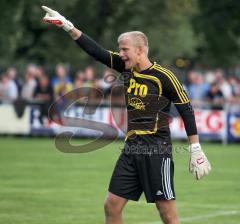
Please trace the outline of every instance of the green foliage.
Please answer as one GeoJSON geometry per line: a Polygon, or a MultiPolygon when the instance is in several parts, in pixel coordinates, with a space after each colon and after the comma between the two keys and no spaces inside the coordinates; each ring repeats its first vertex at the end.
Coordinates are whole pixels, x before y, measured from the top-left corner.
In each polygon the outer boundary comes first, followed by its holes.
{"type": "Polygon", "coordinates": [[[203,41],[199,50],[199,58],[205,65],[212,66],[230,67],[239,64],[240,50],[240,28],[239,30],[240,22],[240,2],[236,0],[223,0],[215,1],[199,0],[199,7],[200,11],[199,15],[195,17],[194,22],[196,30],[199,33],[203,36],[203,41]]]}
{"type": "MultiPolygon", "coordinates": [[[[79,66],[91,61],[87,55],[77,48],[75,44],[67,34],[55,27],[46,25],[41,22],[44,13],[40,7],[41,5],[45,4],[57,10],[72,21],[78,27],[102,44],[107,48],[117,50],[116,40],[118,35],[122,32],[133,30],[142,30],[149,36],[151,48],[151,54],[155,60],[163,60],[169,63],[176,55],[188,54],[193,56],[195,42],[188,16],[192,14],[187,5],[187,0],[154,1],[126,0],[121,1],[101,0],[97,0],[85,1],[81,0],[67,1],[56,1],[52,0],[44,1],[37,0],[33,1],[27,1],[23,0],[17,1],[7,1],[0,3],[4,13],[1,22],[2,31],[0,37],[1,43],[1,59],[0,66],[6,66],[12,64],[24,64],[30,61],[45,64],[53,64],[61,61],[65,61],[69,62],[75,66],[79,66]],[[186,6],[189,13],[185,13],[186,6]]],[[[189,8],[193,7],[191,3],[189,8]]]]}
{"type": "Polygon", "coordinates": [[[238,62],[239,54],[239,14],[240,5],[238,1],[230,0],[221,0],[217,2],[202,0],[204,1],[186,0],[154,0],[150,1],[130,0],[93,0],[89,1],[81,0],[62,1],[52,0],[35,0],[31,1],[23,0],[2,0],[0,4],[1,10],[1,17],[0,24],[1,28],[0,37],[0,67],[5,67],[11,65],[23,66],[27,63],[34,62],[46,65],[52,65],[58,62],[69,62],[75,67],[80,67],[93,61],[83,52],[76,45],[64,31],[58,28],[44,24],[41,20],[44,15],[41,5],[46,5],[58,11],[74,23],[74,24],[108,49],[117,50],[117,38],[120,33],[132,30],[140,30],[146,33],[149,38],[151,58],[163,64],[171,64],[175,58],[180,56],[199,60],[203,62],[207,65],[214,66],[219,65],[230,66],[238,62]]]}

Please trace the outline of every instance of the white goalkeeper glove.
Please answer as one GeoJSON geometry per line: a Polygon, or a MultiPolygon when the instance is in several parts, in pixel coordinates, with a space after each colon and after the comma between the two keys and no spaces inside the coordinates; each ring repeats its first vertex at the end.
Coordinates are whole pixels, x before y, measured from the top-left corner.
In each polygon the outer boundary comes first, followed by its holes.
{"type": "Polygon", "coordinates": [[[191,144],[189,147],[190,158],[189,167],[189,171],[194,175],[197,180],[200,180],[202,177],[207,176],[211,169],[211,166],[207,158],[201,148],[201,145],[198,143],[194,143],[196,144],[191,144]]]}
{"type": "Polygon", "coordinates": [[[64,17],[57,12],[58,11],[52,10],[52,9],[45,6],[42,6],[42,9],[47,12],[46,13],[43,19],[43,21],[47,23],[54,24],[59,27],[61,27],[66,31],[68,32],[74,28],[73,24],[64,17]]]}

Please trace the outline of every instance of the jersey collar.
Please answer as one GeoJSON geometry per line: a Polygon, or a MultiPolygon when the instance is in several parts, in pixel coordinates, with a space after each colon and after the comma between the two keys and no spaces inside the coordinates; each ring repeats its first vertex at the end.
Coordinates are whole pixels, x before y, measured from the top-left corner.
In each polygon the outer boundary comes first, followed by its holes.
{"type": "Polygon", "coordinates": [[[150,70],[155,66],[156,62],[152,62],[151,60],[152,65],[148,68],[146,69],[141,71],[137,71],[133,68],[132,67],[131,72],[135,72],[134,71],[141,74],[141,73],[145,73],[146,71],[150,70]]]}

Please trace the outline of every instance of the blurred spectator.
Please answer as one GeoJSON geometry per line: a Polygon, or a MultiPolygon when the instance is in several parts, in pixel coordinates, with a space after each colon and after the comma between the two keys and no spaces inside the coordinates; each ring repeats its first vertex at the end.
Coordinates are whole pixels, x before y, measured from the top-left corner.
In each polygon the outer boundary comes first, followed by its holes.
{"type": "Polygon", "coordinates": [[[65,66],[62,64],[57,64],[55,69],[56,75],[52,80],[51,83],[54,91],[54,95],[56,99],[64,95],[68,92],[72,90],[73,88],[73,86],[70,78],[67,74],[67,70],[65,66]]]}
{"type": "Polygon", "coordinates": [[[93,102],[96,95],[96,91],[93,89],[96,88],[95,72],[93,67],[91,66],[89,66],[85,69],[84,74],[84,78],[83,87],[86,87],[82,90],[84,90],[84,94],[86,94],[93,102]]]}
{"type": "Polygon", "coordinates": [[[26,73],[30,73],[36,80],[39,75],[39,67],[37,65],[33,64],[28,64],[26,69],[26,73]]]}
{"type": "Polygon", "coordinates": [[[76,76],[74,81],[74,85],[73,87],[75,91],[75,96],[77,100],[78,98],[80,103],[82,101],[79,99],[83,97],[83,88],[82,88],[84,84],[85,79],[84,75],[85,76],[84,72],[82,70],[78,70],[80,71],[77,71],[76,76]]]}
{"type": "Polygon", "coordinates": [[[17,75],[17,69],[13,67],[9,67],[6,72],[7,75],[10,80],[14,81],[17,86],[18,91],[18,95],[20,95],[22,86],[23,85],[22,80],[17,77],[18,73],[17,75]]]}
{"type": "Polygon", "coordinates": [[[189,96],[191,99],[193,104],[199,104],[206,96],[206,94],[209,88],[209,85],[206,83],[204,83],[204,80],[202,75],[194,71],[191,71],[188,76],[189,80],[188,92],[189,96]]]}
{"type": "Polygon", "coordinates": [[[222,92],[224,97],[227,101],[232,99],[233,96],[231,86],[227,81],[225,77],[224,78],[224,73],[221,69],[217,69],[215,73],[216,79],[217,81],[220,85],[220,89],[222,92]]]}
{"type": "Polygon", "coordinates": [[[18,95],[18,91],[16,83],[8,77],[8,75],[4,73],[1,77],[0,88],[0,97],[2,101],[12,102],[13,101],[17,99],[18,95]]]}
{"type": "Polygon", "coordinates": [[[230,85],[233,98],[232,101],[235,101],[235,99],[240,93],[240,84],[237,79],[236,77],[231,75],[232,76],[228,76],[227,81],[229,84],[230,85]]]}
{"type": "Polygon", "coordinates": [[[55,85],[54,86],[54,92],[55,98],[61,97],[61,96],[65,95],[65,94],[73,89],[73,87],[72,83],[68,82],[63,78],[58,80],[60,81],[55,85]]]}
{"type": "Polygon", "coordinates": [[[41,124],[46,124],[48,115],[48,109],[53,100],[53,95],[54,95],[52,86],[50,84],[49,80],[47,76],[44,75],[40,77],[39,80],[38,84],[34,92],[34,98],[41,101],[40,104],[40,120],[41,124]]]}
{"type": "Polygon", "coordinates": [[[35,78],[37,71],[37,67],[33,65],[29,65],[27,68],[24,78],[25,78],[23,86],[21,92],[21,97],[26,100],[31,100],[33,97],[34,92],[37,84],[37,82],[35,78]]]}
{"type": "Polygon", "coordinates": [[[73,87],[71,83],[65,81],[64,76],[63,78],[59,80],[58,85],[57,83],[54,87],[54,92],[56,103],[55,112],[57,116],[58,122],[60,124],[62,124],[62,119],[64,111],[64,109],[68,102],[68,97],[65,96],[65,94],[73,90],[73,87]]]}
{"type": "Polygon", "coordinates": [[[206,71],[204,75],[205,77],[205,82],[209,84],[211,84],[216,81],[216,77],[214,73],[215,72],[208,70],[210,71],[206,71]]]}
{"type": "Polygon", "coordinates": [[[63,110],[66,104],[68,99],[65,97],[63,96],[68,92],[73,90],[73,86],[70,77],[68,76],[66,67],[62,64],[57,64],[56,69],[55,67],[56,75],[52,80],[52,85],[54,92],[54,97],[56,101],[56,105],[55,112],[60,124],[62,123],[62,113],[64,112],[63,110]]]}
{"type": "Polygon", "coordinates": [[[92,66],[88,66],[85,70],[84,73],[85,81],[83,86],[86,87],[95,87],[95,75],[94,68],[92,66]]]}
{"type": "Polygon", "coordinates": [[[80,71],[77,71],[76,76],[74,82],[74,89],[77,89],[83,87],[85,79],[84,81],[84,72],[82,70],[78,70],[80,71]]]}
{"type": "Polygon", "coordinates": [[[34,92],[34,98],[37,99],[45,101],[52,101],[54,93],[53,94],[53,89],[51,85],[50,84],[48,77],[44,75],[40,78],[39,79],[39,83],[38,83],[34,92]]]}
{"type": "Polygon", "coordinates": [[[211,109],[223,109],[224,99],[223,93],[222,92],[219,87],[218,83],[214,82],[216,83],[212,83],[208,92],[207,91],[206,99],[211,105],[211,109]]]}
{"type": "Polygon", "coordinates": [[[72,84],[70,77],[68,76],[66,67],[62,64],[57,64],[55,69],[56,75],[52,80],[51,83],[54,89],[55,89],[58,84],[59,86],[59,83],[64,81],[64,83],[68,84],[72,84]]]}
{"type": "Polygon", "coordinates": [[[43,67],[39,66],[40,67],[37,67],[35,74],[36,75],[34,75],[37,81],[42,77],[46,75],[45,73],[45,69],[44,71],[43,67]]]}

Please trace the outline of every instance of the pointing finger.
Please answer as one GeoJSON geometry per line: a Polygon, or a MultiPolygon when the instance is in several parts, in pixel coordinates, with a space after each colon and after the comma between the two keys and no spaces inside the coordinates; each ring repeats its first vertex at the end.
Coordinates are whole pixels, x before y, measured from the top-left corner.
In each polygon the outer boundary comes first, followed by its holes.
{"type": "Polygon", "coordinates": [[[46,6],[42,6],[42,9],[45,11],[50,14],[54,12],[55,11],[50,8],[46,6]]]}

